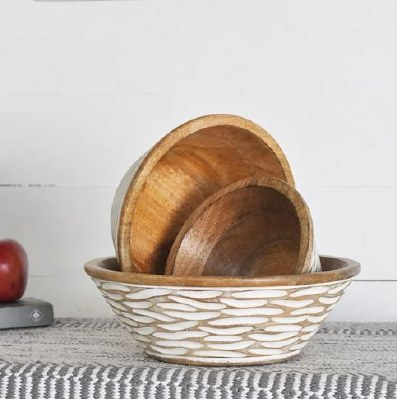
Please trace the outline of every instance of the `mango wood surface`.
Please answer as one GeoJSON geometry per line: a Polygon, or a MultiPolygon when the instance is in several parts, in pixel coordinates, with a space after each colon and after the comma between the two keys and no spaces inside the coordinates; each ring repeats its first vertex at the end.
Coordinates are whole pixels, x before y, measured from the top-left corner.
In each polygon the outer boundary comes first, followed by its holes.
{"type": "Polygon", "coordinates": [[[309,211],[303,199],[295,189],[283,181],[269,177],[259,177],[246,179],[231,184],[207,198],[192,214],[182,227],[175,240],[168,257],[166,269],[167,274],[186,276],[202,275],[223,276],[256,276],[290,274],[310,272],[312,260],[308,255],[313,246],[313,229],[309,211]]]}
{"type": "Polygon", "coordinates": [[[153,147],[143,159],[131,181],[121,208],[117,236],[117,254],[123,270],[127,272],[164,273],[167,258],[171,247],[182,225],[196,207],[212,194],[224,186],[250,176],[268,175],[284,180],[293,186],[293,177],[285,155],[272,137],[263,129],[254,123],[241,117],[230,115],[208,115],[188,122],[172,131],[153,147]]]}
{"type": "Polygon", "coordinates": [[[196,276],[186,277],[167,275],[161,275],[137,273],[130,273],[122,272],[119,263],[115,257],[98,258],[85,263],[85,271],[91,277],[98,279],[135,285],[193,287],[248,287],[289,286],[308,285],[345,280],[353,277],[359,274],[361,265],[357,262],[349,259],[327,256],[321,256],[322,272],[317,272],[305,274],[268,276],[264,277],[230,277],[196,276]]]}

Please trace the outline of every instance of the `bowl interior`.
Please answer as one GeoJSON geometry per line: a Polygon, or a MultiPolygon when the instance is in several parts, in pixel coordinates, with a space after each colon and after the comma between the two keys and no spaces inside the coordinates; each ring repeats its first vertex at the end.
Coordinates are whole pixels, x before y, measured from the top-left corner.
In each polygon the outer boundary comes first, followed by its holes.
{"type": "Polygon", "coordinates": [[[119,233],[126,236],[119,241],[122,255],[129,251],[129,266],[122,257],[123,270],[163,274],[170,249],[181,227],[193,210],[209,196],[226,185],[248,177],[265,175],[275,177],[293,184],[292,176],[285,157],[273,139],[260,127],[242,118],[230,116],[209,116],[188,123],[178,128],[157,144],[144,161],[133,185],[137,195],[126,206],[127,215],[123,222],[126,230],[119,233]]]}
{"type": "Polygon", "coordinates": [[[231,184],[212,195],[197,208],[183,225],[174,242],[167,260],[166,274],[189,276],[197,275],[216,276],[255,276],[293,274],[310,271],[312,257],[307,257],[312,240],[311,223],[310,214],[304,202],[295,189],[283,181],[267,177],[250,178],[231,184]]]}

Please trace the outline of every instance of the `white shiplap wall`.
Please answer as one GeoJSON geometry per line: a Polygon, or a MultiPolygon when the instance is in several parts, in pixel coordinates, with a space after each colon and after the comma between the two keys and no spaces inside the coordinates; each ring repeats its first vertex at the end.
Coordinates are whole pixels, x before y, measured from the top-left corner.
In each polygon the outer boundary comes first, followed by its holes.
{"type": "Polygon", "coordinates": [[[57,316],[110,316],[109,310],[81,268],[85,260],[114,253],[110,237],[109,212],[115,187],[129,165],[164,134],[187,119],[209,113],[236,113],[254,120],[274,135],[288,156],[299,188],[311,207],[316,227],[318,245],[322,253],[349,257],[362,262],[362,274],[332,315],[333,320],[397,320],[397,270],[394,257],[397,193],[397,117],[397,23],[397,1],[355,0],[288,0],[226,0],[39,2],[31,0],[0,0],[0,237],[14,237],[26,246],[30,259],[30,278],[27,294],[53,301],[57,316]]]}

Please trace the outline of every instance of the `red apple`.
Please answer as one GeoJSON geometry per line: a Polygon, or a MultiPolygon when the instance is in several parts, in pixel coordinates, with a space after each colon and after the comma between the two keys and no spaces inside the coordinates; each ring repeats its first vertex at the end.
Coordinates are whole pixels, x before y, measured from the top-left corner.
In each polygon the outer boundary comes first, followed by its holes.
{"type": "Polygon", "coordinates": [[[27,256],[23,247],[15,240],[8,239],[0,241],[0,302],[6,303],[7,302],[13,302],[19,299],[23,296],[27,284],[28,264],[27,256]]]}

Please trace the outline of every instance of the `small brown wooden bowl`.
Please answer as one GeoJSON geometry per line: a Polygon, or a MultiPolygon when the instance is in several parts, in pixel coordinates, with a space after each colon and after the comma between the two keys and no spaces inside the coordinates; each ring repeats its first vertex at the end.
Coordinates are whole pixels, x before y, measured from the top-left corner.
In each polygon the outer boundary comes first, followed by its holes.
{"type": "Polygon", "coordinates": [[[112,208],[112,234],[118,258],[123,270],[127,272],[164,273],[167,258],[173,242],[181,227],[191,212],[209,196],[221,188],[241,179],[258,175],[267,175],[275,177],[294,185],[292,174],[285,155],[275,141],[264,129],[252,122],[241,117],[230,115],[209,115],[189,121],[172,131],[161,140],[127,172],[117,191],[112,208]]]}
{"type": "Polygon", "coordinates": [[[319,261],[314,254],[312,221],[309,210],[300,194],[289,184],[278,179],[266,176],[246,179],[231,184],[221,189],[206,199],[191,215],[184,224],[177,236],[167,259],[166,274],[182,276],[257,276],[295,274],[313,272],[318,269],[319,261]]]}

